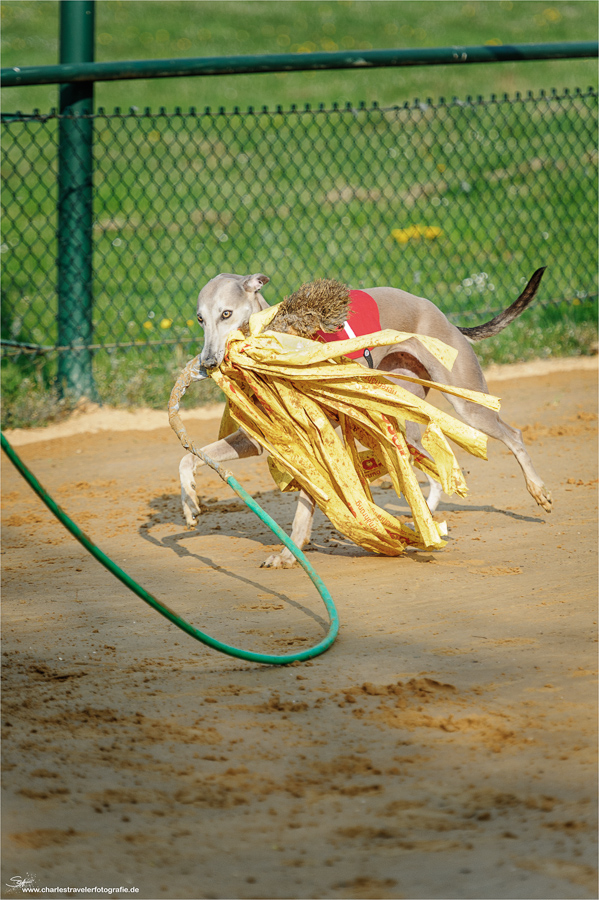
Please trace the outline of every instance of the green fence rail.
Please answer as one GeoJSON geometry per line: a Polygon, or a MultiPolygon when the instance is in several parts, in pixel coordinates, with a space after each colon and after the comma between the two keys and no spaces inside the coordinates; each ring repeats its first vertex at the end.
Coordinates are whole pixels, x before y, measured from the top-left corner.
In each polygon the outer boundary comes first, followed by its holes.
{"type": "Polygon", "coordinates": [[[594,58],[599,54],[597,41],[563,42],[508,45],[454,46],[439,48],[386,49],[365,51],[290,53],[227,57],[120,61],[101,63],[70,61],[70,65],[15,67],[2,69],[1,74],[3,88],[39,84],[76,83],[153,78],[203,76],[362,68],[428,66],[559,59],[594,58]]]}

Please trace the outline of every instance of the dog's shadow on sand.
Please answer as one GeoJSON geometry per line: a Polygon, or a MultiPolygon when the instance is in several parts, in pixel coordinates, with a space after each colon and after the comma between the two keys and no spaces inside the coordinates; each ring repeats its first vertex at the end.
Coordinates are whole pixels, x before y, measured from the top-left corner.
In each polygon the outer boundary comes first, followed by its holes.
{"type": "MultiPolygon", "coordinates": [[[[454,503],[450,501],[440,501],[435,514],[437,516],[452,512],[466,513],[483,512],[507,517],[519,521],[528,523],[545,524],[545,519],[539,516],[523,515],[508,509],[498,508],[491,505],[479,505],[454,503]]],[[[378,505],[395,515],[408,517],[410,513],[409,506],[403,498],[399,499],[390,490],[387,497],[379,491],[373,494],[373,498],[378,505]]]]}
{"type": "MultiPolygon", "coordinates": [[[[257,523],[254,514],[237,496],[230,499],[202,501],[202,512],[196,527],[192,529],[184,528],[176,533],[162,534],[151,533],[161,525],[179,525],[182,521],[181,501],[178,493],[163,493],[150,500],[151,512],[138,529],[140,537],[154,546],[169,550],[182,559],[192,560],[257,591],[264,591],[264,581],[256,581],[197,552],[198,538],[217,532],[226,536],[245,539],[263,545],[266,555],[280,546],[276,536],[261,522],[257,523]],[[193,550],[188,546],[193,541],[193,550]]],[[[335,530],[323,514],[316,509],[312,539],[305,549],[340,558],[370,557],[374,554],[358,546],[335,530]]],[[[295,510],[295,498],[292,494],[283,495],[274,490],[266,492],[257,492],[254,496],[257,501],[266,500],[265,505],[275,512],[279,523],[289,534],[295,510]]],[[[447,502],[439,504],[437,514],[456,512],[464,513],[479,512],[505,516],[519,521],[542,524],[544,519],[520,514],[488,505],[477,506],[447,502]]],[[[407,503],[388,490],[374,489],[373,500],[389,512],[407,521],[410,513],[407,503]]],[[[313,620],[326,631],[327,623],[320,615],[271,585],[268,590],[272,597],[300,611],[313,620]]],[[[431,562],[436,551],[409,551],[405,558],[415,563],[431,562]]]]}
{"type": "MultiPolygon", "coordinates": [[[[162,524],[177,525],[182,524],[181,502],[179,494],[165,493],[150,499],[151,511],[146,521],[141,524],[138,531],[143,540],[168,549],[180,557],[191,558],[257,587],[255,583],[239,576],[196,552],[197,539],[217,532],[223,535],[248,540],[263,545],[266,555],[281,546],[276,537],[265,524],[256,521],[255,516],[240,498],[201,500],[202,513],[195,528],[190,529],[183,527],[180,532],[163,535],[152,533],[162,524]],[[189,549],[189,541],[194,541],[194,550],[189,549]]],[[[312,538],[306,549],[338,557],[358,558],[373,556],[337,531],[317,508],[315,515],[312,538]]],[[[254,498],[271,513],[285,531],[290,534],[296,503],[295,496],[273,490],[255,493],[254,498]]],[[[488,505],[473,505],[448,501],[439,503],[437,515],[448,513],[485,513],[502,516],[521,522],[543,524],[545,518],[526,515],[488,505]]],[[[404,521],[409,520],[410,510],[404,498],[398,498],[394,491],[378,487],[373,490],[373,499],[380,506],[404,521]]],[[[416,561],[422,561],[420,552],[412,552],[408,555],[416,561]]]]}

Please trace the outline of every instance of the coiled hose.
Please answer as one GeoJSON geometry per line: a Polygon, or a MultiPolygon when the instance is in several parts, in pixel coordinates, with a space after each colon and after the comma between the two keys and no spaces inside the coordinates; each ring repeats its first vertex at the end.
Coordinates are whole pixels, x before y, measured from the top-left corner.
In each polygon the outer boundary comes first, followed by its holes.
{"type": "MultiPolygon", "coordinates": [[[[326,637],[315,646],[299,652],[282,655],[276,655],[250,651],[235,647],[218,640],[195,627],[139,584],[99,548],[77,525],[52,498],[20,458],[4,435],[0,433],[2,449],[29,485],[61,523],[83,546],[88,552],[130,590],[172,623],[195,639],[217,651],[244,660],[272,665],[283,665],[308,660],[322,654],[333,644],[339,629],[338,615],[332,597],[323,582],[300,550],[273,519],[261,508],[232,475],[188,442],[188,449],[200,457],[220,475],[246,504],[294,555],[315,586],[325,605],[329,619],[329,628],[326,637]]],[[[188,366],[176,384],[180,387],[179,381],[187,373],[188,366]]]]}

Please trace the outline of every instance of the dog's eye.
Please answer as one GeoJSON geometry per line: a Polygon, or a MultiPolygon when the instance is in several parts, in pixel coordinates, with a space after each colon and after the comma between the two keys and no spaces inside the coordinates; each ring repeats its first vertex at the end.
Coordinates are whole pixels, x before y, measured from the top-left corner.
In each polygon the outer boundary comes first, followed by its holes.
{"type": "Polygon", "coordinates": [[[198,315],[197,318],[199,324],[202,325],[204,321],[202,317],[198,315]]]}
{"type": "Polygon", "coordinates": [[[232,314],[232,311],[230,310],[224,310],[222,314],[222,318],[224,319],[228,319],[232,314]]]}

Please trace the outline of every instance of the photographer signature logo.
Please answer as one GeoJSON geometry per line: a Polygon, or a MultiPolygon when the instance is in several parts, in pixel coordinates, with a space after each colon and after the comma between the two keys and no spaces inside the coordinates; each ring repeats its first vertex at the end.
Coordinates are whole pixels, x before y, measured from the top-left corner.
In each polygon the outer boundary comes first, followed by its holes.
{"type": "Polygon", "coordinates": [[[26,890],[35,883],[35,877],[29,873],[25,877],[17,875],[12,877],[6,886],[15,890],[17,889],[26,890]]]}

